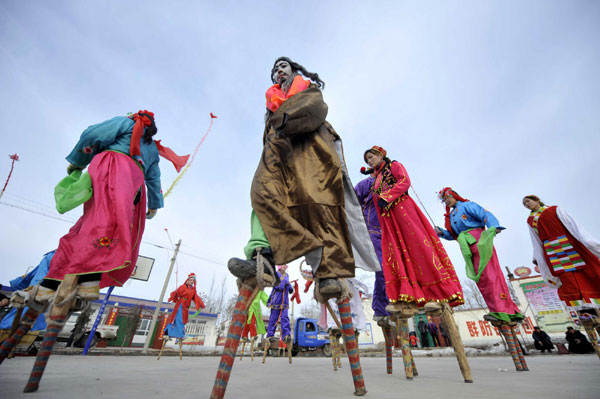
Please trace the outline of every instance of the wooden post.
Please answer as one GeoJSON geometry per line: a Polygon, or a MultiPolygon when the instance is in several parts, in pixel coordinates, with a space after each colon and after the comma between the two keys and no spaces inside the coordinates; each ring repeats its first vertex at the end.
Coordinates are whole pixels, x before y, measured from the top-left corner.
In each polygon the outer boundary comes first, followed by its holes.
{"type": "Polygon", "coordinates": [[[70,309],[75,299],[74,293],[76,293],[79,276],[75,275],[67,275],[59,286],[55,301],[52,305],[47,318],[47,328],[28,381],[24,390],[25,393],[34,392],[38,390],[40,382],[58,335],[65,323],[70,309]]]}
{"type": "Polygon", "coordinates": [[[359,396],[364,396],[367,392],[365,386],[358,350],[358,343],[354,331],[349,300],[347,297],[342,300],[338,301],[338,307],[340,314],[342,328],[342,332],[344,339],[353,379],[355,390],[354,395],[359,396]]]}
{"type": "Polygon", "coordinates": [[[516,330],[516,323],[512,321],[509,325],[515,344],[515,348],[517,352],[518,357],[523,369],[523,371],[529,371],[528,366],[524,357],[524,355],[521,349],[520,343],[519,343],[516,330]]]}
{"type": "MultiPolygon", "coordinates": [[[[30,307],[27,311],[22,317],[17,325],[17,327],[13,333],[7,338],[3,341],[0,347],[0,365],[4,359],[8,357],[16,346],[32,327],[40,313],[40,312],[30,307]]],[[[15,320],[17,320],[16,315],[15,316],[15,320]]]]}
{"type": "Polygon", "coordinates": [[[233,313],[231,323],[228,332],[227,337],[210,399],[223,399],[224,397],[228,382],[235,358],[236,352],[239,345],[240,337],[244,324],[247,320],[248,308],[253,299],[252,296],[256,294],[257,290],[253,281],[253,286],[249,286],[244,284],[240,287],[239,293],[233,313]]]}
{"type": "Polygon", "coordinates": [[[463,343],[459,332],[452,314],[453,312],[451,308],[448,304],[444,303],[441,315],[441,320],[445,327],[450,337],[450,340],[452,345],[465,383],[472,383],[473,380],[463,343]]]}

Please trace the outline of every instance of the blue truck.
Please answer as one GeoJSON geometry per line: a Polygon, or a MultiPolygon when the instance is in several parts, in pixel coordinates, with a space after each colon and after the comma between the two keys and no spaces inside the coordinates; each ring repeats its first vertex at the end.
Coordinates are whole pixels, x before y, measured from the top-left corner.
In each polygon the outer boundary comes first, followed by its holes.
{"type": "Polygon", "coordinates": [[[331,351],[329,337],[328,333],[320,328],[318,325],[318,320],[309,318],[298,318],[295,323],[294,330],[294,339],[292,351],[292,355],[296,356],[299,352],[314,351],[320,350],[324,356],[331,357],[331,351]]]}

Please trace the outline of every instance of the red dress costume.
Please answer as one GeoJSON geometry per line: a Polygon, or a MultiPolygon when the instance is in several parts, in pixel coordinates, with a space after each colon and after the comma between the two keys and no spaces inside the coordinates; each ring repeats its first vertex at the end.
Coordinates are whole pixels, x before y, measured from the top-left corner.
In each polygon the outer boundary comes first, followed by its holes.
{"type": "MultiPolygon", "coordinates": [[[[193,300],[197,310],[205,307],[205,305],[197,293],[196,288],[195,280],[193,285],[188,285],[187,281],[170,294],[168,302],[175,302],[174,308],[167,322],[169,324],[173,323],[177,314],[179,307],[182,306],[182,320],[185,325],[188,321],[189,309],[193,300]]],[[[188,278],[193,276],[195,278],[195,274],[191,273],[188,278]]]]}
{"type": "Polygon", "coordinates": [[[600,259],[585,246],[581,241],[574,237],[571,231],[576,231],[580,234],[585,234],[568,215],[554,206],[540,208],[537,212],[532,212],[527,221],[533,232],[532,237],[535,253],[543,253],[543,261],[534,255],[540,268],[547,269],[555,279],[549,279],[549,283],[559,278],[561,285],[558,289],[560,299],[570,305],[578,305],[574,301],[582,301],[600,306],[600,259]],[[568,223],[568,229],[561,219],[568,223]],[[540,240],[535,240],[535,234],[540,240]]]}
{"type": "Polygon", "coordinates": [[[419,307],[427,302],[447,302],[453,307],[464,303],[461,285],[448,255],[431,225],[408,193],[411,182],[403,165],[396,161],[390,163],[383,161],[376,173],[376,177],[373,186],[373,198],[380,220],[382,235],[382,246],[383,268],[386,284],[386,291],[390,302],[415,302],[419,307]],[[388,203],[385,209],[381,209],[379,203],[380,198],[388,203]]]}

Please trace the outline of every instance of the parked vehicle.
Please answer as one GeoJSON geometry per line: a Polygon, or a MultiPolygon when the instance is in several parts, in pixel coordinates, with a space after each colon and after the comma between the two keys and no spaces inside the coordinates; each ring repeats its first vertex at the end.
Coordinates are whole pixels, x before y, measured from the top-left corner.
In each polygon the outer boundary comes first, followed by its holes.
{"type": "MultiPolygon", "coordinates": [[[[119,326],[115,325],[99,325],[97,328],[91,343],[90,347],[95,346],[98,340],[102,338],[105,339],[112,339],[117,337],[118,330],[119,326]]],[[[67,342],[70,338],[75,327],[77,320],[81,313],[79,312],[73,312],[65,324],[65,325],[59,334],[57,340],[60,342],[67,342]]],[[[75,347],[83,347],[87,341],[93,325],[96,316],[94,313],[86,325],[86,332],[76,341],[71,344],[75,347]]],[[[39,335],[43,337],[43,333],[39,335]]]]}
{"type": "Polygon", "coordinates": [[[324,356],[331,357],[331,350],[329,336],[327,332],[318,326],[318,320],[307,318],[298,318],[295,323],[294,330],[294,338],[292,351],[292,355],[295,356],[300,352],[313,351],[321,350],[324,356]]]}

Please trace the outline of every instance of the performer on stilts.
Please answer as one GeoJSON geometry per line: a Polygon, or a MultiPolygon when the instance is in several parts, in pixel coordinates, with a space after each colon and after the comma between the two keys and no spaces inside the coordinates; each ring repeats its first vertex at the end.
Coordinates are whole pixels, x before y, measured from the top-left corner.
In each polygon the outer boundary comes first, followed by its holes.
{"type": "MultiPolygon", "coordinates": [[[[229,270],[244,282],[265,274],[275,276],[274,265],[288,263],[303,256],[315,275],[317,295],[340,298],[342,318],[351,321],[348,301],[341,278],[354,277],[355,263],[371,271],[380,270],[344,161],[340,136],[326,120],[327,106],[324,102],[321,90],[324,84],[317,74],[308,72],[305,68],[286,57],[279,57],[270,72],[274,84],[266,93],[267,111],[263,141],[263,153],[253,180],[251,195],[253,212],[251,220],[252,235],[245,252],[247,259],[231,259],[228,264],[229,270]]],[[[344,334],[353,366],[353,376],[357,395],[365,393],[353,328],[345,328],[344,334]]],[[[228,353],[223,356],[213,393],[213,398],[223,398],[231,357],[228,353]]],[[[246,292],[243,283],[239,301],[246,292]]],[[[230,331],[232,340],[235,340],[235,329],[230,331]]]]}
{"type": "Polygon", "coordinates": [[[281,327],[281,334],[280,338],[287,346],[291,344],[291,333],[290,322],[288,313],[289,305],[289,296],[294,292],[289,281],[289,277],[287,273],[287,265],[281,265],[277,273],[279,278],[280,284],[273,288],[267,302],[267,306],[271,309],[268,327],[267,328],[267,338],[273,347],[278,341],[274,336],[278,323],[281,327]]]}
{"type": "Polygon", "coordinates": [[[196,286],[196,274],[190,273],[185,283],[181,285],[174,291],[170,295],[168,302],[174,302],[175,306],[167,322],[163,337],[164,343],[171,338],[178,338],[181,346],[181,342],[185,336],[185,326],[188,322],[189,312],[192,302],[196,305],[196,310],[205,309],[205,304],[197,293],[196,286]]]}
{"type": "Polygon", "coordinates": [[[171,160],[178,170],[185,165],[188,157],[179,157],[171,150],[151,138],[158,132],[153,113],[145,110],[129,116],[120,116],[90,127],[84,131],[74,149],[67,157],[69,164],[67,171],[73,184],[65,191],[70,203],[74,199],[83,198],[84,206],[83,215],[61,240],[50,265],[48,274],[37,289],[24,294],[25,300],[44,303],[55,297],[54,303],[47,319],[48,327],[38,357],[43,365],[37,366],[26,388],[26,393],[37,390],[42,373],[57,336],[76,297],[86,300],[98,300],[100,288],[111,286],[122,286],[130,276],[135,266],[146,219],[152,218],[163,204],[160,182],[159,155],[171,160]],[[89,166],[88,173],[81,175],[81,170],[89,166]],[[146,213],[146,200],[149,208],[146,213]],[[146,187],[149,193],[146,199],[146,187]]]}
{"type": "MultiPolygon", "coordinates": [[[[402,344],[406,376],[410,381],[414,374],[414,363],[410,349],[407,319],[414,315],[419,307],[425,307],[426,311],[439,313],[452,330],[458,335],[458,331],[451,315],[451,308],[464,303],[462,289],[451,261],[431,225],[408,193],[411,183],[405,168],[401,163],[388,159],[386,150],[379,146],[374,146],[364,152],[364,159],[370,168],[364,174],[375,174],[375,180],[372,185],[373,199],[379,218],[382,234],[381,240],[383,261],[383,267],[389,304],[385,309],[394,315],[401,324],[398,326],[402,344]]],[[[458,336],[455,348],[465,382],[472,382],[462,342],[458,336]]]]}
{"type": "Polygon", "coordinates": [[[462,197],[450,188],[446,186],[439,194],[439,198],[446,206],[445,223],[446,229],[436,227],[439,236],[447,240],[457,240],[465,257],[467,277],[475,281],[490,311],[484,318],[489,321],[499,320],[508,321],[521,321],[523,317],[517,305],[513,302],[493,244],[493,238],[504,229],[493,214],[474,202],[462,197]]]}
{"type": "Polygon", "coordinates": [[[559,298],[569,306],[579,308],[579,313],[583,316],[581,320],[595,349],[600,357],[600,349],[597,344],[596,334],[594,330],[600,323],[598,316],[598,308],[600,308],[600,242],[592,236],[565,211],[557,206],[546,206],[536,195],[529,195],[523,198],[523,205],[531,211],[527,220],[533,247],[533,262],[539,269],[546,282],[551,286],[556,287],[559,298]]]}
{"type": "Polygon", "coordinates": [[[483,317],[502,332],[507,342],[517,371],[527,371],[528,368],[516,337],[516,323],[524,319],[519,309],[512,299],[493,244],[493,239],[504,229],[493,214],[476,203],[462,197],[448,186],[440,191],[438,197],[446,205],[445,224],[446,229],[435,226],[439,236],[447,240],[456,240],[459,244],[465,260],[467,278],[476,282],[490,312],[483,317]]]}
{"type": "Polygon", "coordinates": [[[113,285],[122,286],[130,276],[135,266],[146,219],[151,219],[163,205],[160,179],[159,154],[172,161],[178,170],[186,163],[188,157],[180,157],[152,138],[158,131],[151,111],[140,111],[132,116],[120,116],[87,128],[82,134],[80,140],[67,158],[70,163],[67,169],[68,174],[87,168],[94,195],[84,203],[84,214],[65,236],[61,238],[57,251],[51,262],[49,272],[41,284],[36,299],[43,301],[51,298],[66,275],[79,275],[78,296],[88,300],[96,300],[99,296],[99,289],[113,285]],[[146,213],[146,200],[149,209],[146,213]]]}

